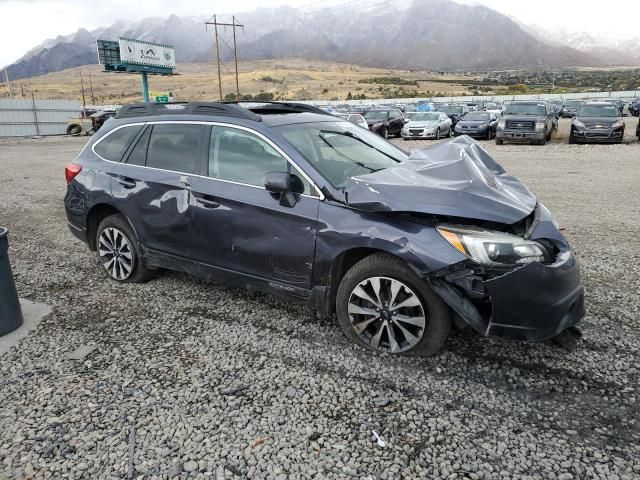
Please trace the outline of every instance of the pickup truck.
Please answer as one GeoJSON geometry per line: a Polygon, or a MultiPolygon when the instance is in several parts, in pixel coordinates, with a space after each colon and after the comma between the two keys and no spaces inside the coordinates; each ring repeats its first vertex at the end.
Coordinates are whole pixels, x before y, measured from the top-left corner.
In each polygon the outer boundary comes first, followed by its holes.
{"type": "Polygon", "coordinates": [[[553,130],[557,128],[557,119],[555,114],[546,102],[542,101],[516,101],[509,105],[498,123],[495,140],[497,145],[502,145],[505,140],[510,141],[527,142],[539,145],[543,145],[550,140],[553,130]]]}

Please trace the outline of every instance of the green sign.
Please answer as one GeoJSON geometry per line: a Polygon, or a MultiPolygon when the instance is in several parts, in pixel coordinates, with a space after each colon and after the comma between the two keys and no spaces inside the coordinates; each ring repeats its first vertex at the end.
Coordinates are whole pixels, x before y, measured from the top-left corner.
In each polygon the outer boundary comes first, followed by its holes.
{"type": "Polygon", "coordinates": [[[158,103],[169,103],[169,97],[167,96],[156,96],[155,98],[155,102],[158,103]]]}

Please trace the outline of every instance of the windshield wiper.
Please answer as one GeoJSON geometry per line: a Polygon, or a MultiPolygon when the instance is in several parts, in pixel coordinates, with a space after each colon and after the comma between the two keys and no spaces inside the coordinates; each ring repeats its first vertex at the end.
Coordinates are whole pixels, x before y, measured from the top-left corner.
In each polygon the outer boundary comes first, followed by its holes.
{"type": "MultiPolygon", "coordinates": [[[[373,149],[396,162],[396,163],[400,163],[400,161],[389,154],[377,148],[359,137],[351,132],[347,131],[343,132],[337,132],[333,131],[321,130],[320,134],[321,133],[327,133],[341,135],[349,137],[354,139],[373,149]]],[[[377,171],[382,169],[375,170],[375,169],[371,171],[377,171]]],[[[323,140],[327,143],[324,137],[323,140]]]]}
{"type": "MultiPolygon", "coordinates": [[[[353,159],[339,151],[325,138],[321,135],[319,135],[319,138],[326,144],[331,148],[337,152],[340,156],[354,163],[363,168],[368,170],[373,173],[373,172],[378,171],[377,170],[367,166],[363,163],[354,159],[353,159]]],[[[335,133],[337,132],[332,132],[328,131],[327,133],[335,133]]],[[[321,131],[321,133],[325,133],[326,132],[325,131],[321,131]]]]}

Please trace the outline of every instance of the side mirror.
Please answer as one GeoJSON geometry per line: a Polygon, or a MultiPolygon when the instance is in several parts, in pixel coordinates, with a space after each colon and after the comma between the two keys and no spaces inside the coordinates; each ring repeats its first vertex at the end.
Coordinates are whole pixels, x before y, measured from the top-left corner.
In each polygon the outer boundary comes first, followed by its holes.
{"type": "Polygon", "coordinates": [[[404,118],[404,123],[406,123],[404,124],[409,123],[410,119],[406,118],[404,118]]]}
{"type": "Polygon", "coordinates": [[[298,200],[295,193],[302,193],[304,190],[304,185],[300,179],[295,175],[285,172],[269,172],[265,174],[264,183],[265,189],[275,196],[279,196],[280,204],[285,207],[294,207],[298,200]]]}
{"type": "Polygon", "coordinates": [[[291,188],[291,178],[289,173],[285,172],[268,172],[265,176],[264,181],[264,185],[267,191],[278,194],[286,193],[290,192],[291,188]]]}

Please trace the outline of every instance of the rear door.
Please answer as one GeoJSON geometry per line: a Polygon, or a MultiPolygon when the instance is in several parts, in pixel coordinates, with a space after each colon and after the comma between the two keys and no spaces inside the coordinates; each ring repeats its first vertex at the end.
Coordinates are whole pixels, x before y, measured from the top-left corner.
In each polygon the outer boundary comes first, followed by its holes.
{"type": "Polygon", "coordinates": [[[116,166],[112,172],[112,195],[118,209],[124,213],[130,221],[137,234],[139,241],[148,249],[172,255],[190,257],[194,242],[192,232],[193,200],[190,190],[192,176],[202,174],[206,152],[206,126],[202,124],[181,122],[163,122],[148,125],[128,152],[123,163],[116,166]]]}
{"type": "Polygon", "coordinates": [[[203,263],[265,280],[271,287],[297,293],[297,289],[309,289],[312,275],[319,204],[318,195],[311,183],[287,158],[283,151],[261,134],[243,127],[219,124],[211,127],[208,149],[208,165],[205,177],[194,178],[190,187],[195,198],[194,229],[197,247],[197,260],[203,263]],[[264,188],[264,179],[267,172],[290,172],[296,190],[295,203],[291,205],[281,201],[278,195],[271,193],[264,188]]]}

